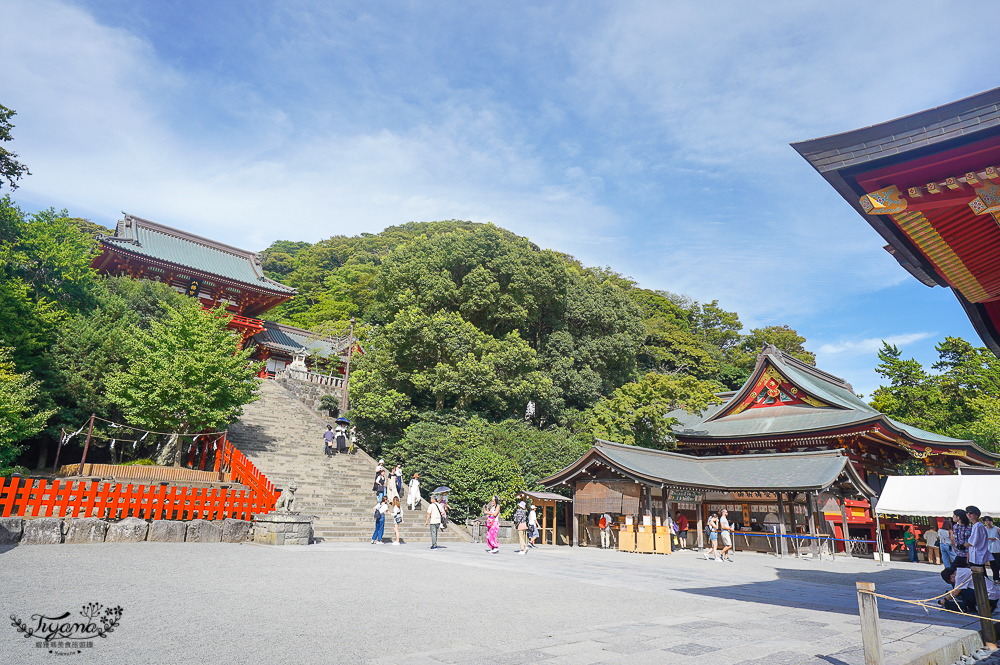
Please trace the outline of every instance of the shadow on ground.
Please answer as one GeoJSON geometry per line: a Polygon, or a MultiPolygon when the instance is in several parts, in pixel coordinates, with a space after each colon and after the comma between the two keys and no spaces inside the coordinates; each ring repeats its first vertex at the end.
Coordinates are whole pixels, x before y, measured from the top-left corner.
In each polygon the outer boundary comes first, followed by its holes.
{"type": "MultiPolygon", "coordinates": [[[[856,582],[874,582],[877,590],[887,595],[905,599],[924,599],[939,595],[949,588],[938,579],[927,579],[927,584],[911,584],[902,590],[888,585],[917,581],[928,577],[930,572],[888,569],[882,571],[841,573],[822,571],[778,568],[778,580],[698,588],[681,589],[684,593],[715,598],[747,601],[784,607],[810,609],[857,616],[856,582]]],[[[919,607],[879,598],[880,617],[921,623],[965,625],[969,621],[943,612],[925,611],[919,607]]]]}

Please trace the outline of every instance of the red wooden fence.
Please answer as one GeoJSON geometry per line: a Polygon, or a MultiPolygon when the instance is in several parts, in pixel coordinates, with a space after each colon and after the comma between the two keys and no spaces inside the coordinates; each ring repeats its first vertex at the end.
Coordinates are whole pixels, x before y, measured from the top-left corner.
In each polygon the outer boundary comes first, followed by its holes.
{"type": "Polygon", "coordinates": [[[131,516],[146,519],[166,519],[179,520],[202,519],[213,520],[226,518],[251,519],[252,514],[271,512],[279,496],[273,485],[243,453],[224,440],[216,458],[216,469],[232,473],[233,481],[244,485],[249,489],[216,488],[131,484],[94,481],[66,481],[26,478],[3,478],[0,488],[0,516],[47,517],[95,517],[107,519],[118,519],[131,516]]]}

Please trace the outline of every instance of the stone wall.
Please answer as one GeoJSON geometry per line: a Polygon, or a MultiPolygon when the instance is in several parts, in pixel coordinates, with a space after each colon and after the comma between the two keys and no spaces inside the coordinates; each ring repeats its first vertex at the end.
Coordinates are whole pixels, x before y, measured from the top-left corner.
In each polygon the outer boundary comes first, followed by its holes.
{"type": "Polygon", "coordinates": [[[292,393],[296,399],[312,410],[325,417],[329,413],[322,406],[321,401],[322,397],[328,395],[334,396],[339,404],[343,391],[342,386],[327,385],[294,378],[287,371],[279,373],[275,376],[274,381],[292,393]]]}
{"type": "Polygon", "coordinates": [[[216,521],[192,520],[187,522],[168,520],[154,520],[150,522],[134,517],[113,521],[94,518],[46,518],[26,519],[19,517],[0,518],[0,545],[83,544],[105,542],[245,542],[251,538],[251,521],[228,518],[216,521]]]}

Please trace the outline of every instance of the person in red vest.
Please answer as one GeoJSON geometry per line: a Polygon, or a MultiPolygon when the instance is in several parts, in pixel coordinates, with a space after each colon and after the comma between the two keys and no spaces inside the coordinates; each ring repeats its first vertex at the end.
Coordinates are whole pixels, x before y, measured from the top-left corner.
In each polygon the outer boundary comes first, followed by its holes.
{"type": "Polygon", "coordinates": [[[688,519],[679,510],[675,514],[675,522],[677,526],[677,534],[678,544],[680,548],[685,549],[688,547],[687,542],[688,530],[689,526],[688,519]]]}
{"type": "Polygon", "coordinates": [[[601,535],[601,549],[608,549],[611,541],[611,534],[612,518],[610,514],[604,513],[599,520],[599,527],[601,535]]]}

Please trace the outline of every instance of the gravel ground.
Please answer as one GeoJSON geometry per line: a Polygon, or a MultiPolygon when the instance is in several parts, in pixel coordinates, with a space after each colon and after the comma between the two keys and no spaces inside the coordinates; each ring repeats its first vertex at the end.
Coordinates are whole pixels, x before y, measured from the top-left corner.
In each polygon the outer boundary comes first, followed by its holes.
{"type": "MultiPolygon", "coordinates": [[[[124,608],[120,626],[108,637],[59,660],[102,663],[406,663],[539,662],[583,665],[596,662],[703,662],[709,652],[713,663],[855,663],[860,651],[853,580],[874,580],[879,590],[902,597],[927,597],[942,592],[932,567],[906,564],[878,567],[871,561],[817,562],[738,554],[736,564],[708,562],[687,551],[668,557],[560,547],[541,548],[519,557],[509,545],[498,555],[485,555],[482,545],[454,544],[433,552],[419,546],[321,545],[279,548],[250,545],[141,543],[18,547],[0,551],[1,609],[32,625],[31,614],[75,613],[89,601],[124,608]]],[[[899,652],[944,634],[959,624],[903,606],[882,610],[888,651],[899,652]]],[[[0,635],[0,662],[49,662],[58,657],[8,626],[0,635]]]]}

